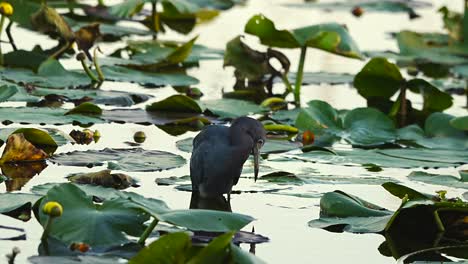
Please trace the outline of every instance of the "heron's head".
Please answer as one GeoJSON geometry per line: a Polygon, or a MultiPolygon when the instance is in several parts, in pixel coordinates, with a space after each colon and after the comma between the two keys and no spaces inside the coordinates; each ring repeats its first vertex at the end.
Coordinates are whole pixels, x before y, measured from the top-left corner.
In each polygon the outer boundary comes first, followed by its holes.
{"type": "Polygon", "coordinates": [[[264,144],[266,140],[266,132],[261,122],[255,119],[247,117],[239,117],[233,121],[231,127],[238,133],[240,130],[240,134],[235,136],[242,138],[241,142],[245,144],[249,144],[249,148],[251,148],[251,151],[254,156],[254,178],[256,182],[259,170],[259,158],[260,150],[264,144]]]}

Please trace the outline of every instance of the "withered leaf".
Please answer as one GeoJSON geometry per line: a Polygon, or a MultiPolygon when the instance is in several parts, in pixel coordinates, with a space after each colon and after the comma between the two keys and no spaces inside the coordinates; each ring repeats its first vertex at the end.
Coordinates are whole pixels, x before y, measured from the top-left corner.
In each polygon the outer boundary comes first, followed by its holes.
{"type": "Polygon", "coordinates": [[[107,170],[98,171],[98,172],[78,174],[73,174],[67,177],[69,181],[76,183],[84,184],[88,184],[99,185],[105,187],[119,189],[125,189],[131,186],[133,187],[137,187],[139,186],[133,178],[125,174],[119,173],[111,173],[111,170],[107,169],[107,170]]]}
{"type": "Polygon", "coordinates": [[[45,5],[43,5],[37,12],[31,15],[31,23],[34,28],[40,32],[50,35],[52,37],[57,37],[62,38],[70,42],[74,40],[74,33],[68,24],[60,14],[56,10],[45,5]]]}
{"type": "Polygon", "coordinates": [[[75,39],[79,50],[85,51],[84,52],[88,58],[88,59],[92,61],[93,59],[89,51],[94,45],[94,44],[101,36],[100,28],[100,24],[98,23],[92,23],[92,24],[85,26],[81,27],[78,31],[75,32],[75,39]]]}
{"type": "Polygon", "coordinates": [[[13,134],[8,137],[4,151],[0,160],[0,164],[9,163],[16,163],[32,161],[39,161],[44,160],[50,156],[42,150],[37,148],[32,144],[28,141],[27,141],[22,133],[17,134],[13,134]]]}

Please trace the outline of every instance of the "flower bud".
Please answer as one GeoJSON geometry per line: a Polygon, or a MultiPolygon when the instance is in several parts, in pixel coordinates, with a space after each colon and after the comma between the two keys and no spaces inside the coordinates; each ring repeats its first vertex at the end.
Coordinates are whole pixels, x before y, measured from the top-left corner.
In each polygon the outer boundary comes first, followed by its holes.
{"type": "Polygon", "coordinates": [[[0,14],[8,16],[11,16],[13,14],[14,10],[11,4],[10,4],[6,2],[1,2],[0,5],[0,14]]]}
{"type": "Polygon", "coordinates": [[[63,211],[63,209],[60,203],[52,201],[48,202],[43,206],[43,213],[48,215],[52,217],[58,217],[62,215],[63,211]]]}
{"type": "Polygon", "coordinates": [[[86,59],[86,55],[82,52],[81,52],[76,55],[76,59],[79,61],[84,61],[86,59]]]}
{"type": "Polygon", "coordinates": [[[146,136],[144,132],[143,131],[139,131],[134,134],[134,141],[138,143],[142,143],[146,140],[146,136]]]}

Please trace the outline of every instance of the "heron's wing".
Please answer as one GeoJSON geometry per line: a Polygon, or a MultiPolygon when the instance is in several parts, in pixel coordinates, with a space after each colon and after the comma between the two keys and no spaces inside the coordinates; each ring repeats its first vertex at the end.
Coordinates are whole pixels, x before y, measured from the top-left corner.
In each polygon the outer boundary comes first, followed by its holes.
{"type": "Polygon", "coordinates": [[[192,185],[192,190],[194,191],[198,191],[198,189],[199,185],[203,182],[204,168],[204,164],[205,162],[203,156],[204,158],[204,150],[201,149],[198,144],[198,147],[194,147],[191,157],[190,162],[190,174],[192,185]]]}
{"type": "Polygon", "coordinates": [[[205,126],[201,132],[194,138],[192,145],[193,145],[193,149],[195,149],[202,143],[209,142],[215,145],[222,144],[229,144],[229,128],[224,126],[212,125],[208,125],[210,126],[205,126]]]}

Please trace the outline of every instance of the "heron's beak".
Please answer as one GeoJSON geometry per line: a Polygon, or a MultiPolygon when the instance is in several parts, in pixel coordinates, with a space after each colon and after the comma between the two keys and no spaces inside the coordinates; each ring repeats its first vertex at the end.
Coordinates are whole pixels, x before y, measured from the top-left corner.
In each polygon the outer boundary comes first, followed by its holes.
{"type": "Polygon", "coordinates": [[[254,160],[254,179],[255,183],[258,177],[259,167],[259,151],[262,146],[261,144],[257,143],[254,146],[253,150],[254,160]]]}

